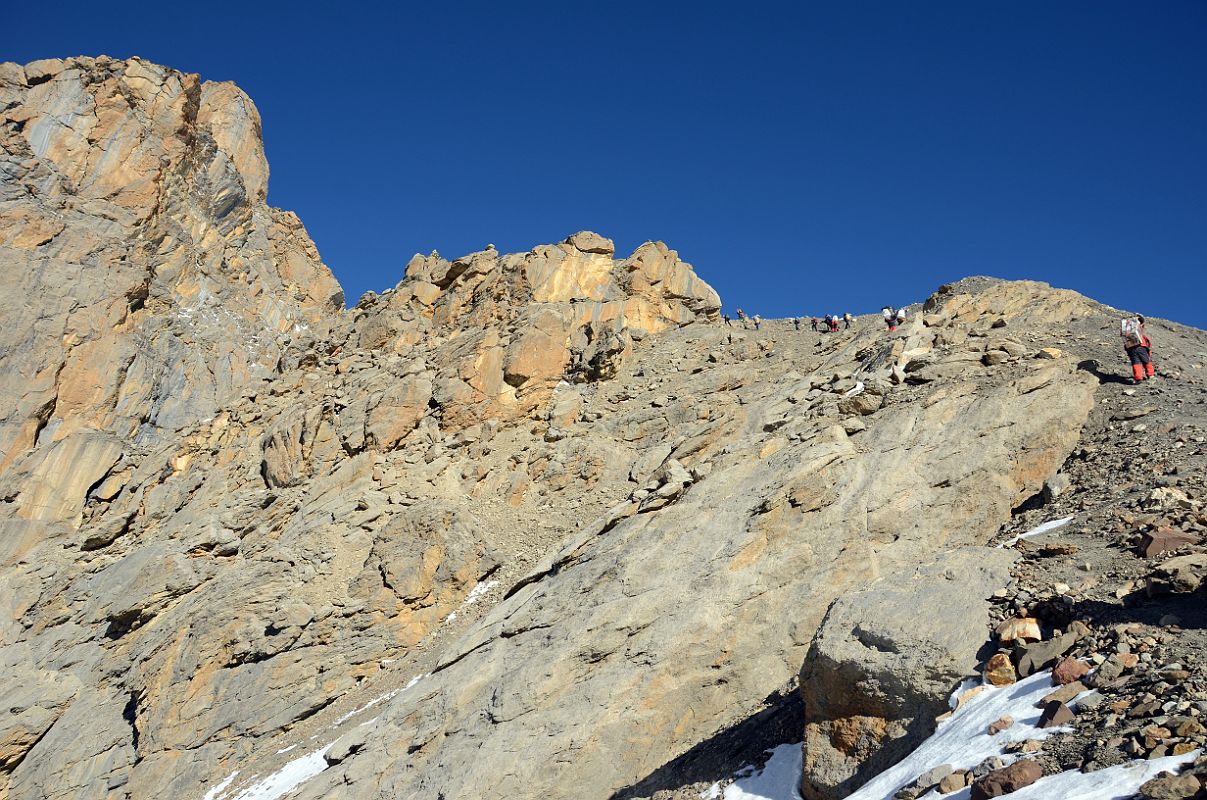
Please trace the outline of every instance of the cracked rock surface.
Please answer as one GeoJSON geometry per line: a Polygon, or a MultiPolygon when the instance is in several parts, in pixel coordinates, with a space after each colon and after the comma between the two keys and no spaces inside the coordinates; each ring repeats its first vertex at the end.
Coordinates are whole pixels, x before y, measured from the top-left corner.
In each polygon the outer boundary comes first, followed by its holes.
{"type": "MultiPolygon", "coordinates": [[[[806,333],[773,319],[756,331],[720,322],[718,295],[667,245],[652,241],[623,256],[602,236],[586,231],[524,253],[414,256],[396,287],[344,309],[341,292],[296,217],[265,205],[268,175],[255,107],[239,89],[140,61],[79,58],[0,66],[0,668],[9,715],[0,720],[0,798],[201,798],[238,770],[217,796],[231,797],[299,755],[337,743],[295,797],[634,798],[693,791],[773,744],[802,739],[800,674],[822,620],[875,595],[908,597],[909,575],[950,572],[966,604],[942,605],[955,630],[987,628],[981,588],[1009,570],[984,558],[985,580],[966,587],[970,558],[1041,496],[1063,504],[1082,497],[1081,480],[1053,495],[1101,411],[1101,379],[1080,364],[1115,311],[1040,283],[974,279],[941,289],[891,337],[869,316],[839,334],[806,333]]],[[[935,641],[882,616],[859,625],[890,652],[935,641]]],[[[1201,334],[1150,321],[1154,340],[1178,330],[1189,371],[1201,334]]],[[[1194,564],[1173,564],[1153,579],[1180,588],[1196,576],[1194,564]]],[[[959,666],[928,676],[915,717],[959,666]]],[[[875,710],[887,731],[913,717],[884,703],[875,710]]],[[[831,708],[833,721],[873,712],[831,708]]],[[[1171,493],[1137,503],[1180,504],[1171,493]]]]}

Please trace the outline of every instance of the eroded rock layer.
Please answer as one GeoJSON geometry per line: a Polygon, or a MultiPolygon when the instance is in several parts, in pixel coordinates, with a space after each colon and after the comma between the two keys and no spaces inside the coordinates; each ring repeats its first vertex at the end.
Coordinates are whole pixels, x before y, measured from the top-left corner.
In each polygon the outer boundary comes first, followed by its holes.
{"type": "MultiPolygon", "coordinates": [[[[0,662],[10,717],[0,722],[0,798],[229,798],[291,759],[332,745],[298,797],[638,798],[684,784],[717,743],[793,691],[815,633],[835,599],[989,538],[1053,475],[1076,444],[1099,384],[1071,352],[1038,354],[1069,324],[1106,316],[1095,302],[1039,284],[974,281],[941,290],[891,338],[874,318],[824,338],[769,320],[759,332],[721,323],[717,295],[664,243],[648,243],[619,259],[610,240],[586,231],[518,255],[487,249],[456,259],[415,256],[397,287],[344,310],[339,289],[295,217],[266,206],[267,173],[254,106],[239,90],[142,62],[98,58],[0,66],[0,308],[0,443],[0,662]]],[[[833,703],[814,732],[824,738],[870,711],[833,703]]],[[[850,751],[824,749],[837,784],[854,772],[850,751]]],[[[910,725],[877,707],[884,729],[910,725]]],[[[960,672],[954,650],[939,683],[960,672]]]]}

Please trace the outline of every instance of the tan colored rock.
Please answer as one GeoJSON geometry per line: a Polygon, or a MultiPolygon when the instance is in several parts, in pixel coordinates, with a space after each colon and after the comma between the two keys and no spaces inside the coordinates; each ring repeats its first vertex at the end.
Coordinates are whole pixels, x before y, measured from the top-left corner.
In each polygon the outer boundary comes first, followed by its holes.
{"type": "Polygon", "coordinates": [[[534,380],[555,380],[564,374],[569,360],[569,330],[565,320],[561,314],[551,309],[546,309],[537,313],[533,318],[524,320],[517,339],[508,346],[503,365],[503,378],[508,384],[518,387],[534,380]]]}
{"type": "Polygon", "coordinates": [[[1025,618],[1013,617],[1002,622],[995,631],[999,641],[1004,644],[1011,643],[1015,641],[1038,641],[1042,639],[1042,634],[1037,620],[1033,618],[1025,618]]]}
{"type": "Polygon", "coordinates": [[[890,576],[868,589],[839,599],[830,609],[812,644],[800,679],[805,705],[804,773],[800,793],[809,800],[844,796],[888,765],[896,762],[933,730],[935,718],[946,708],[951,689],[974,663],[978,631],[983,631],[988,615],[987,597],[1007,582],[1013,557],[1002,550],[968,548],[945,553],[935,563],[890,576]],[[928,608],[933,612],[920,619],[911,609],[928,608]]]}
{"type": "Polygon", "coordinates": [[[1006,715],[991,724],[988,729],[988,734],[991,736],[996,735],[1012,727],[1015,721],[1012,716],[1006,715]]]}
{"type": "Polygon", "coordinates": [[[380,449],[392,449],[408,434],[414,430],[427,412],[433,391],[432,381],[425,375],[403,377],[386,390],[375,405],[368,413],[365,424],[365,436],[370,446],[380,449]]]}
{"type": "Polygon", "coordinates": [[[1018,676],[1008,654],[998,653],[989,658],[983,671],[984,679],[995,686],[1005,686],[1017,682],[1018,676]]]}
{"type": "MultiPolygon", "coordinates": [[[[1066,459],[1092,406],[1097,382],[1063,358],[1024,376],[982,368],[983,332],[996,320],[1055,331],[1093,304],[1031,284],[993,284],[936,298],[949,320],[941,329],[908,326],[887,346],[880,331],[857,329],[835,350],[785,346],[770,323],[761,349],[714,324],[719,299],[669,247],[653,242],[618,260],[601,237],[582,234],[523,253],[415,257],[398,286],[341,311],[337,289],[295,216],[265,207],[266,174],[255,111],[238,90],[136,60],[71,59],[0,70],[2,189],[16,187],[18,197],[0,202],[0,360],[0,463],[7,502],[0,504],[0,652],[19,644],[24,668],[0,661],[25,712],[1,732],[10,796],[73,800],[97,791],[140,797],[202,797],[238,767],[230,797],[282,766],[297,745],[317,749],[342,739],[326,769],[293,791],[305,798],[392,796],[606,798],[628,791],[763,708],[770,693],[792,684],[831,603],[858,590],[905,589],[934,557],[986,542],[1066,459]],[[905,352],[936,365],[928,384],[903,381],[853,439],[830,393],[833,376],[879,390],[905,352]],[[79,692],[23,694],[48,679],[79,692]]],[[[984,619],[973,634],[868,617],[840,636],[881,683],[895,672],[876,642],[891,639],[912,683],[948,639],[982,640],[984,619]]],[[[888,758],[910,714],[843,688],[850,707],[831,710],[835,740],[857,757],[888,758]]],[[[927,678],[911,689],[945,701],[952,687],[927,678]]],[[[928,572],[927,587],[957,584],[967,573],[928,572]]],[[[863,767],[836,761],[837,780],[863,767]]]]}

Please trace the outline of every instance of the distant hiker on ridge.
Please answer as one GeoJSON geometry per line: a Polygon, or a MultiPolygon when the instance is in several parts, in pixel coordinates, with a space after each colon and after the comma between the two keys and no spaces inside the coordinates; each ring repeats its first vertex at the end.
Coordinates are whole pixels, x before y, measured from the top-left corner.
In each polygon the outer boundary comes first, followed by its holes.
{"type": "Polygon", "coordinates": [[[1124,318],[1121,322],[1121,335],[1127,355],[1132,367],[1134,382],[1138,384],[1147,378],[1155,377],[1155,368],[1152,362],[1151,351],[1151,341],[1145,331],[1145,319],[1141,314],[1134,318],[1124,318]]]}
{"type": "Polygon", "coordinates": [[[745,313],[741,308],[736,308],[736,315],[743,328],[748,328],[746,323],[747,317],[745,313]]]}
{"type": "Polygon", "coordinates": [[[852,327],[853,316],[848,312],[843,314],[843,318],[845,325],[844,330],[852,327]]]}
{"type": "Polygon", "coordinates": [[[754,326],[754,330],[759,330],[761,326],[761,317],[757,314],[755,314],[752,319],[754,326]]]}
{"type": "Polygon", "coordinates": [[[838,332],[839,328],[839,319],[838,315],[829,315],[829,326],[830,332],[838,332]]]}
{"type": "Polygon", "coordinates": [[[799,317],[793,317],[793,323],[795,330],[799,331],[800,327],[801,321],[799,317]]]}
{"type": "Polygon", "coordinates": [[[732,327],[732,324],[730,316],[728,313],[722,313],[722,318],[726,326],[732,327]]]}
{"type": "Polygon", "coordinates": [[[886,306],[882,308],[882,316],[887,326],[890,333],[895,331],[896,329],[898,317],[898,312],[891,306],[886,305],[886,306]]]}

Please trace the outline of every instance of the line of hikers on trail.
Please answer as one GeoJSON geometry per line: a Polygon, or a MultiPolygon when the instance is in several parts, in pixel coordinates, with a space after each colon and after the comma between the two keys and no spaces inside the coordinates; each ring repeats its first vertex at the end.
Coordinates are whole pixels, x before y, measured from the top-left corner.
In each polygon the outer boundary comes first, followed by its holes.
{"type": "MultiPolygon", "coordinates": [[[[1145,319],[1141,314],[1134,317],[1127,317],[1121,320],[1120,333],[1126,353],[1132,368],[1133,382],[1137,384],[1147,379],[1155,378],[1155,369],[1152,359],[1152,344],[1145,328],[1145,319]]],[[[841,316],[828,314],[821,318],[810,317],[810,330],[817,332],[838,332],[843,322],[843,330],[850,329],[854,318],[849,312],[841,316]]],[[[906,310],[885,305],[880,312],[890,334],[906,321],[906,310]]],[[[742,328],[749,328],[752,322],[754,330],[760,330],[762,321],[758,313],[749,318],[742,309],[738,308],[735,313],[742,328]]],[[[800,331],[804,317],[793,317],[794,329],[800,331]]],[[[732,326],[731,316],[724,312],[721,317],[727,326],[732,326]]]]}
{"type": "MultiPolygon", "coordinates": [[[[843,329],[851,329],[854,318],[849,312],[841,315],[826,315],[822,318],[811,317],[811,330],[823,332],[839,332],[841,323],[845,324],[843,329]]],[[[760,330],[762,320],[758,313],[749,318],[742,309],[738,308],[734,311],[738,321],[743,328],[749,328],[752,322],[754,330],[760,330]]],[[[804,317],[793,317],[792,321],[794,329],[800,331],[804,317]]],[[[729,314],[722,313],[722,320],[728,326],[732,327],[733,323],[729,314]]]]}

